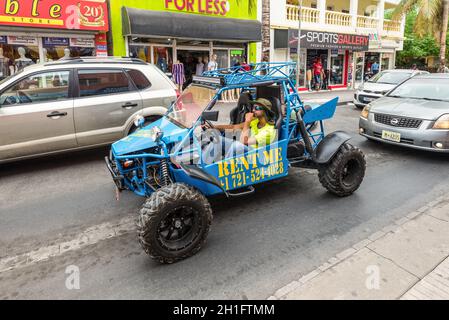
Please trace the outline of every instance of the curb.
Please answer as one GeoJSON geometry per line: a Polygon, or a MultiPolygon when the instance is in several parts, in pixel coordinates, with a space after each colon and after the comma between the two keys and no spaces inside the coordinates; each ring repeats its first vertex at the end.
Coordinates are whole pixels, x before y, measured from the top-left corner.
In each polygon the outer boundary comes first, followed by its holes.
{"type": "Polygon", "coordinates": [[[353,245],[353,246],[342,251],[312,271],[296,280],[295,280],[279,289],[271,296],[266,300],[282,300],[286,295],[303,286],[322,273],[332,267],[348,259],[361,250],[366,248],[371,243],[381,238],[389,233],[396,233],[399,228],[405,223],[415,219],[423,215],[433,207],[448,199],[448,196],[440,196],[428,203],[424,206],[410,213],[406,216],[397,220],[391,224],[385,227],[380,231],[375,232],[366,238],[353,245]]]}

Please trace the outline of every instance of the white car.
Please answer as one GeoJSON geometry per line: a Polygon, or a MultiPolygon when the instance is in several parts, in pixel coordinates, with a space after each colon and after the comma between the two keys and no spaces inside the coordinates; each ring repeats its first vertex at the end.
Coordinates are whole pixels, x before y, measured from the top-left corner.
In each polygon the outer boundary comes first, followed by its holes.
{"type": "Polygon", "coordinates": [[[356,107],[362,110],[366,105],[383,96],[400,84],[406,80],[417,75],[428,74],[427,71],[416,70],[398,69],[393,70],[386,70],[379,73],[374,76],[367,81],[362,83],[354,95],[354,100],[353,102],[356,107]]]}

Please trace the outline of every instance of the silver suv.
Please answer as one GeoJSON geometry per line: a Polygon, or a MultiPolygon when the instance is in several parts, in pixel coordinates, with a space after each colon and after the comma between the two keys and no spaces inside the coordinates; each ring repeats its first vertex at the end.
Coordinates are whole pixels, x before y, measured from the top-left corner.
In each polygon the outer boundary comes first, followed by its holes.
{"type": "Polygon", "coordinates": [[[177,95],[176,86],[156,67],[137,59],[127,58],[81,58],[31,66],[19,73],[0,82],[0,163],[66,151],[90,148],[109,144],[127,135],[135,129],[134,120],[143,116],[147,122],[153,121],[164,114],[177,95]]]}

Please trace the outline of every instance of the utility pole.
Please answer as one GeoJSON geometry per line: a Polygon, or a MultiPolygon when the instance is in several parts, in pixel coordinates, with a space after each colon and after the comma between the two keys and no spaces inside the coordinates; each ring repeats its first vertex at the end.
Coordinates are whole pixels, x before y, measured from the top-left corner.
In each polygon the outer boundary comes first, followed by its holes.
{"type": "Polygon", "coordinates": [[[299,16],[298,35],[297,54],[297,59],[296,78],[296,86],[298,89],[299,85],[300,75],[300,71],[301,49],[301,30],[302,16],[302,12],[303,0],[299,0],[299,16]]]}

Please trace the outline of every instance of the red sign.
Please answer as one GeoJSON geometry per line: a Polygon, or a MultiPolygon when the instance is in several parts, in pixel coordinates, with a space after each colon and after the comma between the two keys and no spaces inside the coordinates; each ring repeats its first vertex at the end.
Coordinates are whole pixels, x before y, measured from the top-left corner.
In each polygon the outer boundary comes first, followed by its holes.
{"type": "Polygon", "coordinates": [[[108,13],[106,0],[4,0],[0,2],[0,25],[5,25],[48,28],[83,30],[108,31],[109,27],[108,20],[108,13]]]}

